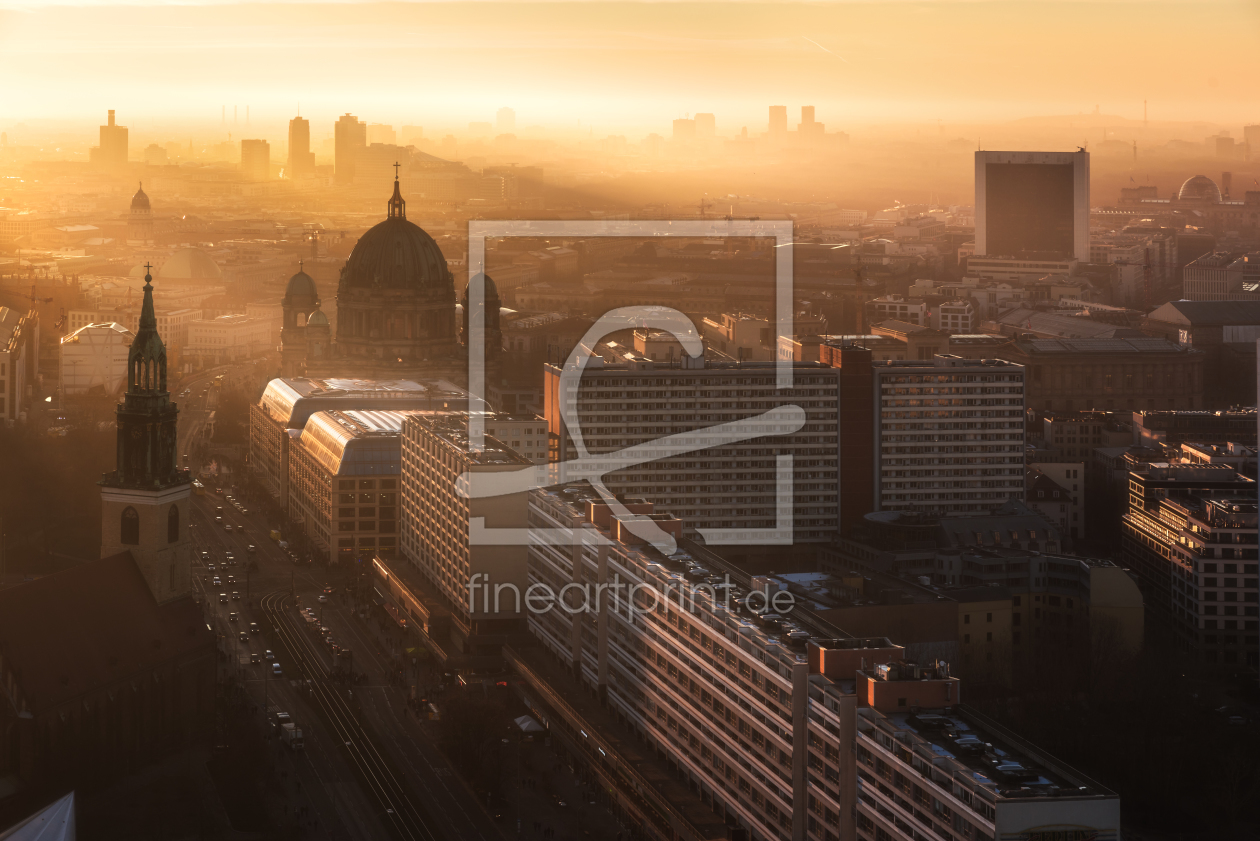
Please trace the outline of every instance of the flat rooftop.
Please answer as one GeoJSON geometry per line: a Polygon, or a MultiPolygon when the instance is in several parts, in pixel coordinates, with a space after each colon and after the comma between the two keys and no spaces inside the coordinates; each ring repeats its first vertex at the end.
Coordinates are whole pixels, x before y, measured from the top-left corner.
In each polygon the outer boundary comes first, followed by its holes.
{"type": "Polygon", "coordinates": [[[344,378],[275,378],[267,384],[258,406],[276,422],[287,428],[303,428],[312,413],[323,410],[374,409],[455,410],[467,408],[468,393],[447,380],[387,380],[344,378]]]}
{"type": "Polygon", "coordinates": [[[912,713],[882,713],[866,707],[858,709],[858,730],[879,730],[907,744],[914,753],[925,759],[938,769],[987,790],[998,799],[1014,799],[1079,797],[1084,798],[1115,798],[1115,794],[1098,783],[1071,769],[973,710],[958,707],[912,713]]]}
{"type": "MultiPolygon", "coordinates": [[[[484,465],[513,465],[534,466],[533,462],[526,459],[505,443],[488,434],[483,436],[483,446],[473,450],[468,432],[468,412],[441,412],[432,414],[424,413],[412,413],[412,421],[456,451],[473,464],[484,465]]],[[[529,420],[538,420],[529,416],[529,420]]]]}

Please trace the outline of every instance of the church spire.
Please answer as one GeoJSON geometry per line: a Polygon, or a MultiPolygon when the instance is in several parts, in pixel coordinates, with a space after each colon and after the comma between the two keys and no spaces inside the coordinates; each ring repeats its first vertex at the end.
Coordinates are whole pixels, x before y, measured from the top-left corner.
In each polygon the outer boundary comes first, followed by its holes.
{"type": "Polygon", "coordinates": [[[388,204],[388,218],[394,218],[396,217],[405,219],[405,201],[401,196],[399,179],[398,175],[401,164],[395,162],[396,176],[393,194],[388,204]]]}
{"type": "Polygon", "coordinates": [[[167,358],[164,344],[158,332],[153,297],[151,266],[146,264],[144,294],[137,332],[128,352],[127,385],[124,401],[117,407],[117,469],[101,483],[108,487],[160,488],[186,484],[188,479],[178,468],[176,426],[178,411],[167,390],[167,358]]]}

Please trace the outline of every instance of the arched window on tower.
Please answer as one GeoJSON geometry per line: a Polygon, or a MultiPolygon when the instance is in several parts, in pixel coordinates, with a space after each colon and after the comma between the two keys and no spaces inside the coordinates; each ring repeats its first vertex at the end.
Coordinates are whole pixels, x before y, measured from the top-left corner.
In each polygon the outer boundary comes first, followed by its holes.
{"type": "Polygon", "coordinates": [[[139,545],[140,520],[138,513],[133,507],[129,506],[122,511],[121,520],[120,539],[122,544],[127,545],[139,545]]]}
{"type": "Polygon", "coordinates": [[[173,543],[178,541],[179,537],[180,516],[178,506],[172,503],[168,513],[168,535],[167,537],[168,543],[173,543]]]}

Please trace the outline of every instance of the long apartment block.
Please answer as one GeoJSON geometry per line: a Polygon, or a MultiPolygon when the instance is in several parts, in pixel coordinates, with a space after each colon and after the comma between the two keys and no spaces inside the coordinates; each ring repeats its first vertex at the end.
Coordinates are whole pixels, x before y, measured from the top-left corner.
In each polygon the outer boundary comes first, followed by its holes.
{"type": "MultiPolygon", "coordinates": [[[[770,613],[748,587],[749,581],[704,548],[682,538],[682,521],[640,499],[622,499],[618,512],[583,485],[530,492],[530,527],[550,529],[552,537],[530,542],[527,575],[531,586],[563,596],[552,609],[530,611],[528,630],[564,669],[668,763],[675,776],[730,826],[734,837],[799,841],[964,839],[971,841],[1036,837],[1119,838],[1119,797],[960,706],[960,683],[943,661],[922,666],[906,662],[903,649],[884,638],[839,638],[807,610],[770,613]],[[659,541],[661,532],[675,537],[677,549],[666,555],[645,537],[659,541]],[[1043,835],[1059,831],[1089,834],[1043,835]]],[[[695,837],[682,830],[665,836],[646,821],[639,829],[646,838],[695,837]]],[[[618,761],[601,748],[601,764],[618,761]]]]}
{"type": "Polygon", "coordinates": [[[931,362],[885,361],[874,365],[878,443],[876,510],[915,510],[940,514],[976,512],[997,509],[1010,498],[1023,500],[1025,467],[1024,366],[999,360],[976,360],[938,354],[931,362]]]}
{"type": "Polygon", "coordinates": [[[610,467],[602,479],[612,492],[660,501],[684,518],[689,531],[701,531],[708,540],[759,542],[746,536],[758,531],[767,543],[788,536],[791,542],[823,542],[833,533],[839,514],[840,458],[840,371],[815,363],[794,363],[792,388],[778,389],[774,362],[706,363],[700,368],[684,362],[630,362],[605,364],[592,359],[573,395],[581,430],[572,430],[561,415],[561,366],[546,365],[545,415],[555,444],[554,459],[566,462],[578,458],[577,434],[595,460],[610,467]],[[738,421],[750,421],[761,434],[751,439],[720,443],[711,428],[738,421]],[[798,430],[757,418],[765,412],[794,406],[803,411],[804,423],[798,430]],[[616,470],[614,459],[620,452],[636,447],[648,449],[649,460],[616,470]],[[685,436],[688,452],[669,455],[654,444],[668,436],[685,436]],[[778,472],[781,457],[790,457],[790,473],[781,481],[778,472]]]}

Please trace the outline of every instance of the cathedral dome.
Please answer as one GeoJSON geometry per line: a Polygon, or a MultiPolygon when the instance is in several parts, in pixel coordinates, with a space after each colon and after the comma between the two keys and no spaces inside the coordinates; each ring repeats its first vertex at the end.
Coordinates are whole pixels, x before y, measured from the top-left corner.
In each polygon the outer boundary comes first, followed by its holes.
{"type": "Polygon", "coordinates": [[[151,210],[149,197],[144,192],[141,184],[139,189],[132,198],[130,208],[133,213],[142,211],[147,212],[151,210]]]}
{"type": "Polygon", "coordinates": [[[423,292],[429,297],[454,297],[454,282],[446,261],[437,244],[425,231],[405,218],[405,206],[399,193],[399,184],[395,181],[395,191],[390,203],[388,218],[367,231],[357,242],[343,270],[340,283],[340,289],[367,288],[402,289],[423,292]]]}
{"type": "Polygon", "coordinates": [[[1221,194],[1218,186],[1213,180],[1203,175],[1196,175],[1186,180],[1181,187],[1178,196],[1178,200],[1210,201],[1218,204],[1221,200],[1221,194]]]}
{"type": "Polygon", "coordinates": [[[182,280],[200,280],[217,281],[222,280],[222,271],[209,255],[197,248],[184,248],[177,251],[162,266],[157,275],[158,279],[163,280],[177,279],[182,280]]]}

